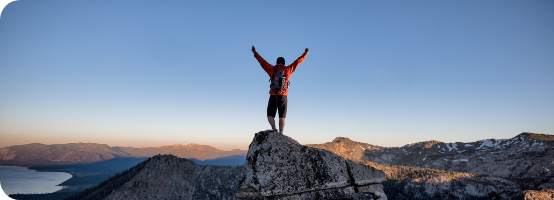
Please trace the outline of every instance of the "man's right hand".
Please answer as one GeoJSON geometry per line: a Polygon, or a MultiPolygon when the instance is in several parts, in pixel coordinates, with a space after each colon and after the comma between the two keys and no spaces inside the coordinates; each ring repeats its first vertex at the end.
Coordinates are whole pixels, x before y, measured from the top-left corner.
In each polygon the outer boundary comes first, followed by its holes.
{"type": "Polygon", "coordinates": [[[254,46],[252,46],[252,52],[255,53],[256,51],[254,46]]]}
{"type": "Polygon", "coordinates": [[[309,51],[309,49],[307,47],[305,50],[305,53],[308,53],[309,51]]]}

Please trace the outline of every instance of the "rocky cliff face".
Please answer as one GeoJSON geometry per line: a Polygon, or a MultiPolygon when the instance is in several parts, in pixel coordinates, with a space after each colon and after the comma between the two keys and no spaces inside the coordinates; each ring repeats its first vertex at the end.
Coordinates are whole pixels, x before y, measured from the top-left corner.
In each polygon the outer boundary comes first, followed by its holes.
{"type": "Polygon", "coordinates": [[[385,174],[374,168],[351,161],[347,161],[343,158],[326,150],[308,147],[300,144],[291,138],[273,131],[263,131],[256,134],[249,148],[246,165],[245,177],[240,183],[236,195],[238,197],[273,199],[386,199],[381,182],[385,181],[385,174]]]}

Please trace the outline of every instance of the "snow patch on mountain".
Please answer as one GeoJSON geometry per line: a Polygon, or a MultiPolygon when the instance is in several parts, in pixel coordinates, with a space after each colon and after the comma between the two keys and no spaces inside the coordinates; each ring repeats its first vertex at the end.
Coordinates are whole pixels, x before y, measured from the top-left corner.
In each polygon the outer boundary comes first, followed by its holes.
{"type": "Polygon", "coordinates": [[[454,144],[450,143],[447,143],[446,145],[449,150],[448,149],[449,152],[453,150],[451,149],[458,150],[457,148],[457,144],[453,143],[454,144]]]}
{"type": "Polygon", "coordinates": [[[507,142],[502,145],[503,146],[507,146],[511,144],[512,144],[512,140],[508,140],[507,142]]]}
{"type": "Polygon", "coordinates": [[[500,148],[498,146],[502,140],[488,139],[484,140],[481,140],[481,142],[482,142],[480,147],[479,147],[475,149],[480,149],[484,147],[496,147],[500,148]]]}

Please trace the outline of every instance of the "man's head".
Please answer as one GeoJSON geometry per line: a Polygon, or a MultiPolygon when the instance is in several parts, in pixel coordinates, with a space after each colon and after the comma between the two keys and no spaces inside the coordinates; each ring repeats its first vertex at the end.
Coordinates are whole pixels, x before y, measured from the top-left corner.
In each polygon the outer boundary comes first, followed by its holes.
{"type": "Polygon", "coordinates": [[[285,65],[285,59],[283,57],[279,57],[278,59],[277,57],[277,64],[280,64],[285,65]]]}

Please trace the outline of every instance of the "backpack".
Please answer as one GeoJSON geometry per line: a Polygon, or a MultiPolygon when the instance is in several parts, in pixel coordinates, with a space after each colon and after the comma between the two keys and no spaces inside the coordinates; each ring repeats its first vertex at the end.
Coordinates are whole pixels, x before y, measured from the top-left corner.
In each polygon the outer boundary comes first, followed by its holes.
{"type": "Polygon", "coordinates": [[[288,82],[285,71],[286,67],[282,66],[275,66],[274,69],[274,71],[272,79],[270,79],[270,88],[276,93],[281,94],[279,93],[284,93],[287,91],[289,83],[288,82]]]}

